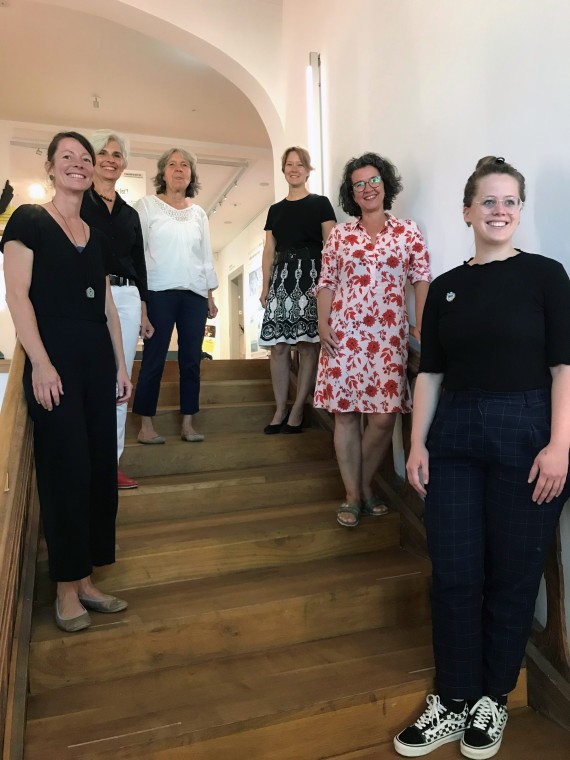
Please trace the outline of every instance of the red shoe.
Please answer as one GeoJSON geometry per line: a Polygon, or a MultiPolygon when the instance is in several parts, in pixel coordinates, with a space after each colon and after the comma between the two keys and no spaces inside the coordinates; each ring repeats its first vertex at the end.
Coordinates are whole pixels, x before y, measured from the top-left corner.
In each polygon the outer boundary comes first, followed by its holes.
{"type": "Polygon", "coordinates": [[[118,470],[118,478],[117,476],[118,484],[118,489],[122,489],[124,490],[129,489],[133,489],[138,487],[137,481],[127,476],[122,472],[118,470]]]}

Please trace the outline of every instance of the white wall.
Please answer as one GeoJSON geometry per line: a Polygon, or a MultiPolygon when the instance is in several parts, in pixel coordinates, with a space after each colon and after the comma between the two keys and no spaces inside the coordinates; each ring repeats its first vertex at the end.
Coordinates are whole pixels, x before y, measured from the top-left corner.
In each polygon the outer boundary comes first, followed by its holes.
{"type": "MultiPolygon", "coordinates": [[[[343,0],[284,0],[285,130],[287,142],[307,141],[304,89],[306,67],[311,50],[321,54],[325,103],[324,116],[329,178],[328,193],[335,204],[341,170],[347,159],[369,149],[387,155],[401,170],[405,187],[393,210],[416,220],[427,236],[435,275],[454,267],[472,254],[472,237],[462,221],[461,206],[464,184],[479,157],[490,154],[501,155],[522,171],[527,181],[527,201],[516,243],[524,249],[557,258],[570,270],[570,240],[566,222],[570,200],[570,103],[567,78],[570,65],[570,8],[556,0],[500,0],[431,0],[357,0],[349,8],[343,0]]],[[[562,524],[566,581],[566,607],[570,631],[570,508],[567,504],[562,524]]],[[[544,596],[540,597],[536,613],[544,621],[544,596]]]]}

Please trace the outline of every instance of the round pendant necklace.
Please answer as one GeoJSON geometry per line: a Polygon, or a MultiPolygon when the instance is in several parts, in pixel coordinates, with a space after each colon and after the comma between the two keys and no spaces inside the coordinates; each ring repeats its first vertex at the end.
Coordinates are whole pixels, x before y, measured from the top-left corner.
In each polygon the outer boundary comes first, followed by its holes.
{"type": "MultiPolygon", "coordinates": [[[[82,228],[84,232],[84,237],[85,241],[83,246],[79,245],[70,227],[67,222],[66,218],[57,207],[53,200],[51,202],[54,208],[63,221],[65,226],[71,237],[74,243],[76,248],[84,248],[87,244],[87,237],[85,232],[84,223],[82,220],[82,228]]],[[[89,276],[87,282],[87,287],[85,291],[87,298],[92,299],[95,297],[95,292],[93,288],[89,283],[89,276]]],[[[88,258],[87,263],[88,271],[89,269],[89,260],[88,258]]]]}

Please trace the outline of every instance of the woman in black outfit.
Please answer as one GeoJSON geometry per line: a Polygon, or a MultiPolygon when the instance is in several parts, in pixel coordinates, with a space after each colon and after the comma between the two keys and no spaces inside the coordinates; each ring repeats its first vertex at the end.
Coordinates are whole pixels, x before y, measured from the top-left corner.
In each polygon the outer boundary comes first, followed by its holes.
{"type": "Polygon", "coordinates": [[[561,263],[513,248],[513,241],[525,196],[525,178],[502,158],[483,158],[467,182],[464,195],[464,220],[474,230],[475,256],[466,263],[435,279],[430,288],[423,317],[421,365],[415,391],[411,450],[407,465],[409,481],[425,497],[425,520],[429,550],[433,566],[432,606],[436,693],[427,696],[428,707],[418,720],[395,737],[395,749],[405,757],[419,757],[448,742],[460,739],[462,755],[477,760],[493,757],[499,750],[507,717],[507,694],[515,688],[530,629],[542,571],[564,501],[570,441],[570,281],[561,263]]]}
{"type": "MultiPolygon", "coordinates": [[[[95,227],[105,233],[109,240],[109,258],[111,292],[119,317],[127,372],[130,377],[135,357],[139,334],[145,339],[152,337],[154,329],[147,317],[147,278],[142,231],[138,213],[121,198],[115,187],[128,163],[128,151],[126,142],[121,136],[108,130],[99,130],[90,137],[96,156],[92,188],[84,194],[81,209],[81,217],[91,227],[95,227]]],[[[119,461],[124,449],[127,405],[117,407],[117,460],[119,461]]],[[[137,488],[137,482],[119,469],[118,474],[118,489],[128,489],[137,488]]]]}
{"type": "Polygon", "coordinates": [[[63,631],[73,632],[91,625],[87,608],[102,612],[117,612],[127,607],[126,602],[100,592],[91,581],[92,568],[115,562],[115,521],[117,506],[116,403],[125,403],[133,390],[125,366],[119,321],[110,291],[105,255],[106,239],[98,230],[89,228],[80,218],[82,196],[91,184],[95,155],[87,139],[76,132],[57,133],[48,147],[46,167],[55,190],[52,201],[43,206],[23,205],[14,212],[6,227],[2,241],[7,302],[20,340],[27,354],[23,384],[34,427],[35,460],[41,510],[49,558],[50,575],[57,585],[54,620],[63,631]]]}
{"type": "Polygon", "coordinates": [[[327,197],[309,193],[306,186],[311,168],[309,152],[299,147],[289,147],[282,156],[282,170],[290,189],[286,198],[270,207],[265,227],[266,239],[262,257],[263,285],[260,301],[265,310],[261,330],[259,345],[271,349],[271,372],[276,408],[272,421],[263,431],[267,434],[301,432],[304,403],[314,385],[320,344],[319,339],[316,300],[313,294],[320,272],[322,247],[336,221],[332,206],[327,197]],[[296,346],[300,357],[296,399],[289,413],[287,411],[291,346],[296,346]]]}

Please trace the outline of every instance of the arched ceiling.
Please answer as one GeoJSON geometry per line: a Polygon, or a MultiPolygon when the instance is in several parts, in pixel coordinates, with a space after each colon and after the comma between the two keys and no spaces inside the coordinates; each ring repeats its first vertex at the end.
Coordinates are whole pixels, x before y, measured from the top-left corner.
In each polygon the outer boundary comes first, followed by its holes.
{"type": "MultiPolygon", "coordinates": [[[[3,83],[0,101],[0,119],[17,123],[13,137],[20,150],[28,146],[35,151],[48,142],[51,126],[81,129],[88,134],[94,129],[108,127],[130,135],[133,155],[129,168],[143,168],[151,177],[154,157],[173,144],[182,143],[198,156],[203,189],[197,201],[210,210],[243,166],[239,182],[211,220],[213,248],[218,251],[273,200],[273,160],[269,139],[261,118],[247,97],[226,78],[180,49],[100,17],[28,0],[0,0],[0,69],[3,83]],[[93,106],[96,95],[99,108],[93,106]]],[[[12,173],[25,163],[26,182],[34,160],[12,162],[12,173]]]]}

